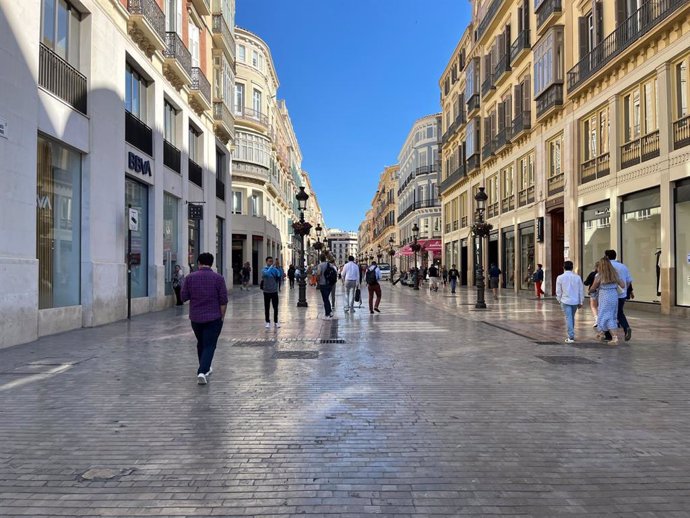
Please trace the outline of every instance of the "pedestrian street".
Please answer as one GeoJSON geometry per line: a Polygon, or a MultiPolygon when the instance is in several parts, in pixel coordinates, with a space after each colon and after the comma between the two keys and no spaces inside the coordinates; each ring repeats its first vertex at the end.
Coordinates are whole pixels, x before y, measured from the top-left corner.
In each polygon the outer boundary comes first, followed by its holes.
{"type": "Polygon", "coordinates": [[[556,516],[690,517],[690,333],[682,320],[630,309],[627,314],[634,330],[632,341],[613,346],[596,343],[589,311],[578,310],[575,345],[563,344],[565,328],[561,310],[554,301],[503,295],[484,311],[474,309],[475,292],[462,288],[454,296],[442,289],[437,293],[384,283],[380,315],[369,314],[366,296],[354,314],[343,314],[344,290],[338,289],[334,321],[323,321],[319,293],[308,287],[308,308],[296,308],[297,290],[282,289],[280,296],[281,329],[264,329],[262,294],[257,289],[232,293],[208,385],[196,384],[197,356],[185,305],[100,327],[77,330],[0,350],[0,516],[208,517],[213,516],[417,517],[426,516],[556,516]]]}

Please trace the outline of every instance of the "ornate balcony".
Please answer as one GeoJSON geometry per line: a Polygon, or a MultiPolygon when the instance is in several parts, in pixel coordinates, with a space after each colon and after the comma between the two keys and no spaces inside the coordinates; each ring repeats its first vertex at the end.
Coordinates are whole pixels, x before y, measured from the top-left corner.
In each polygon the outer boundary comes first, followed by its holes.
{"type": "Polygon", "coordinates": [[[201,69],[197,67],[192,67],[192,79],[189,97],[190,106],[199,114],[212,108],[211,86],[208,80],[203,73],[201,69]]]}
{"type": "Polygon", "coordinates": [[[507,78],[511,70],[510,62],[510,55],[507,53],[500,57],[494,69],[493,76],[494,83],[494,87],[498,87],[502,84],[503,80],[507,78]]]}
{"type": "Polygon", "coordinates": [[[478,111],[480,107],[480,97],[478,93],[474,93],[467,101],[467,115],[468,120],[474,112],[478,111]]]}
{"type": "Polygon", "coordinates": [[[235,40],[225,18],[222,14],[214,14],[212,26],[213,30],[213,41],[215,46],[223,50],[223,51],[230,63],[234,65],[235,61],[235,51],[236,47],[235,40]]]}
{"type": "Polygon", "coordinates": [[[543,34],[545,31],[551,24],[562,12],[562,0],[545,0],[534,10],[537,18],[537,30],[538,34],[543,34]]]}
{"type": "Polygon", "coordinates": [[[482,99],[486,99],[490,94],[495,91],[495,87],[494,82],[493,73],[489,73],[483,82],[481,88],[482,99]]]}
{"type": "Polygon", "coordinates": [[[477,152],[467,158],[467,172],[468,174],[473,171],[478,170],[480,166],[480,156],[479,152],[477,152]]]}
{"type": "Polygon", "coordinates": [[[520,113],[513,119],[511,140],[514,140],[519,137],[522,133],[527,131],[531,129],[531,111],[524,111],[520,113]]]}
{"type": "Polygon", "coordinates": [[[226,143],[233,138],[234,132],[234,119],[230,111],[223,101],[213,102],[214,124],[214,130],[217,137],[224,143],[226,143]]]}
{"type": "Polygon", "coordinates": [[[270,128],[269,119],[267,115],[249,108],[243,108],[240,110],[235,110],[235,119],[248,124],[256,129],[263,130],[268,132],[270,128]]]}
{"type": "Polygon", "coordinates": [[[673,123],[673,135],[674,149],[679,149],[686,146],[690,145],[690,114],[678,120],[673,123]]]}
{"type": "Polygon", "coordinates": [[[641,7],[621,24],[599,44],[581,59],[568,73],[568,89],[569,95],[581,86],[598,71],[612,62],[636,41],[652,31],[657,26],[670,17],[674,11],[689,5],[687,0],[656,0],[643,3],[641,7]]]}
{"type": "Polygon", "coordinates": [[[512,132],[511,127],[505,127],[497,133],[495,140],[495,151],[497,152],[499,151],[510,143],[510,137],[512,132]]]}
{"type": "Polygon", "coordinates": [[[71,65],[46,46],[40,43],[39,58],[39,69],[38,84],[64,101],[78,111],[86,115],[87,113],[87,78],[71,65]]]}
{"type": "Polygon", "coordinates": [[[518,35],[515,41],[511,44],[510,57],[510,64],[515,65],[519,60],[523,56],[527,55],[529,50],[531,49],[530,38],[530,30],[522,30],[518,35]]]}
{"type": "Polygon", "coordinates": [[[555,83],[550,86],[536,98],[536,115],[538,120],[552,111],[552,110],[563,106],[563,83],[555,83]]]}
{"type": "Polygon", "coordinates": [[[439,192],[442,193],[446,191],[466,176],[467,169],[464,164],[451,173],[444,181],[440,183],[439,192]]]}
{"type": "Polygon", "coordinates": [[[657,130],[646,135],[631,141],[621,146],[621,169],[627,168],[657,157],[660,155],[659,140],[659,131],[657,130]]]}
{"type": "Polygon", "coordinates": [[[190,86],[192,82],[192,59],[191,54],[176,32],[166,32],[166,47],[163,52],[165,59],[163,68],[165,76],[175,88],[179,90],[185,86],[190,86]]]}
{"type": "Polygon", "coordinates": [[[522,190],[518,194],[518,205],[521,207],[529,204],[535,202],[535,189],[534,184],[522,190]]]}
{"type": "Polygon", "coordinates": [[[210,0],[189,0],[193,4],[199,15],[205,16],[210,14],[211,12],[210,4],[210,0]]]}
{"type": "Polygon", "coordinates": [[[486,11],[482,19],[479,23],[477,27],[477,39],[480,39],[491,25],[492,22],[496,16],[504,0],[493,0],[486,11]]]}
{"type": "Polygon", "coordinates": [[[501,204],[501,212],[504,213],[511,211],[515,209],[515,195],[513,194],[502,199],[501,204]]]}
{"type": "Polygon", "coordinates": [[[165,19],[165,15],[155,0],[128,0],[127,7],[130,17],[128,21],[128,32],[134,41],[145,53],[149,58],[157,51],[162,51],[166,46],[165,19]]]}
{"type": "Polygon", "coordinates": [[[608,152],[597,157],[587,160],[580,165],[580,184],[582,184],[610,175],[610,156],[608,152]]]}
{"type": "Polygon", "coordinates": [[[491,139],[486,142],[482,149],[482,161],[486,161],[495,155],[496,143],[495,137],[491,137],[491,139]]]}

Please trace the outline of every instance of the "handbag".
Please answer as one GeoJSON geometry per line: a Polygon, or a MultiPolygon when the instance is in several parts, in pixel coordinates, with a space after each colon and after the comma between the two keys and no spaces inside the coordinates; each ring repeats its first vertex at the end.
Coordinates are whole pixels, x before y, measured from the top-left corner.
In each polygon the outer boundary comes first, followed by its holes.
{"type": "Polygon", "coordinates": [[[355,290],[354,299],[355,302],[361,302],[361,291],[359,287],[358,286],[355,290]]]}
{"type": "Polygon", "coordinates": [[[627,291],[618,284],[616,286],[618,295],[621,295],[627,291]]]}

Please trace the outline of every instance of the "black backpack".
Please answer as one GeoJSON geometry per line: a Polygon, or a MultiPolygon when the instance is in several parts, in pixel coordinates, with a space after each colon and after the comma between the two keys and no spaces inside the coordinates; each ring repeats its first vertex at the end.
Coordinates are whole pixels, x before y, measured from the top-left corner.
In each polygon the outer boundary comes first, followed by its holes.
{"type": "Polygon", "coordinates": [[[326,267],[324,274],[324,277],[328,285],[331,286],[337,284],[338,278],[338,274],[335,268],[328,264],[326,267]]]}
{"type": "Polygon", "coordinates": [[[376,271],[375,269],[368,269],[366,273],[365,279],[367,284],[372,285],[377,284],[378,282],[377,278],[376,271]]]}

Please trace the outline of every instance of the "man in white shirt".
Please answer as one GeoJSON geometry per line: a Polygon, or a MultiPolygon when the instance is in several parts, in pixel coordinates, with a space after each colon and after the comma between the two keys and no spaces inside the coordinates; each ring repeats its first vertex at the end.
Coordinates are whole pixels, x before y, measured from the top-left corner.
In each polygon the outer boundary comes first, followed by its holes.
{"type": "Polygon", "coordinates": [[[359,267],[355,262],[355,258],[352,256],[348,256],[348,262],[343,267],[341,273],[341,277],[346,289],[346,302],[344,310],[346,314],[351,311],[354,312],[355,292],[360,280],[360,271],[359,267]]]}
{"type": "Polygon", "coordinates": [[[618,302],[618,310],[617,317],[619,325],[624,331],[625,335],[625,341],[629,341],[632,335],[632,331],[624,313],[624,306],[627,299],[634,299],[634,295],[632,283],[633,281],[631,274],[627,266],[616,259],[617,255],[616,250],[605,250],[605,256],[610,260],[620,279],[625,281],[626,287],[619,295],[618,302]]]}
{"type": "Polygon", "coordinates": [[[562,308],[565,315],[568,336],[565,340],[565,343],[575,343],[574,326],[574,320],[577,309],[582,307],[584,300],[584,285],[581,277],[573,272],[573,261],[565,261],[564,266],[564,273],[558,276],[556,280],[556,297],[562,308]]]}

